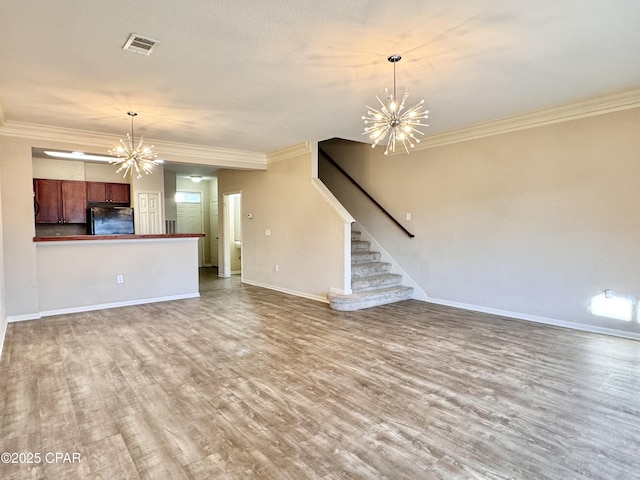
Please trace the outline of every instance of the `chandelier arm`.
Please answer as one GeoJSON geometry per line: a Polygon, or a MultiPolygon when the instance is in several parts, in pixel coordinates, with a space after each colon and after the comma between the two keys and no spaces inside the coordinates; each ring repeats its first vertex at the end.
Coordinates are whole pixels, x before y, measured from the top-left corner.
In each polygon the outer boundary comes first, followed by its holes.
{"type": "Polygon", "coordinates": [[[381,106],[381,112],[385,112],[386,114],[387,110],[388,112],[387,107],[383,101],[376,95],[376,98],[379,102],[381,106]]]}
{"type": "Polygon", "coordinates": [[[408,90],[408,88],[406,88],[401,102],[397,110],[397,113],[400,114],[400,113],[403,109],[406,101],[409,95],[408,90]]]}
{"type": "Polygon", "coordinates": [[[378,136],[374,142],[373,146],[375,146],[382,142],[382,140],[386,137],[390,130],[390,127],[387,125],[385,125],[380,132],[379,136],[378,136]]]}
{"type": "Polygon", "coordinates": [[[141,147],[143,143],[143,136],[141,136],[137,146],[135,150],[137,152],[142,152],[141,147]]]}

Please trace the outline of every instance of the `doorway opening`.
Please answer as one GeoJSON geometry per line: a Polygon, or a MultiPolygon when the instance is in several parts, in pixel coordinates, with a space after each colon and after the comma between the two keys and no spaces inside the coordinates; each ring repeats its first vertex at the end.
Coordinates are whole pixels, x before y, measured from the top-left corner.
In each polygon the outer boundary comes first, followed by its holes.
{"type": "Polygon", "coordinates": [[[241,222],[242,218],[241,209],[241,192],[232,192],[223,194],[223,213],[224,217],[223,252],[223,267],[220,276],[227,277],[236,274],[242,274],[242,233],[241,222]]]}

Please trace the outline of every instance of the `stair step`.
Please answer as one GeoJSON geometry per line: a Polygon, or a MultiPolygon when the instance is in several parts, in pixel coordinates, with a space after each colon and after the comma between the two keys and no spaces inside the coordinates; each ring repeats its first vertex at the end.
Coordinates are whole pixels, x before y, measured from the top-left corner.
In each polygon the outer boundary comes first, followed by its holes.
{"type": "Polygon", "coordinates": [[[413,288],[400,285],[403,279],[401,275],[389,273],[391,269],[391,263],[380,262],[381,253],[369,251],[371,246],[369,241],[361,240],[361,232],[354,229],[351,233],[351,266],[352,280],[351,285],[353,293],[349,295],[329,294],[328,298],[332,309],[343,311],[353,311],[396,302],[412,298],[413,288]]]}
{"type": "Polygon", "coordinates": [[[400,285],[402,281],[402,275],[389,273],[385,274],[381,274],[364,277],[359,277],[352,279],[352,290],[354,293],[374,290],[377,289],[400,285]]]}
{"type": "Polygon", "coordinates": [[[377,290],[354,293],[350,295],[345,295],[331,294],[328,296],[330,303],[330,307],[335,310],[344,311],[353,311],[396,302],[409,299],[411,298],[413,291],[412,287],[397,286],[377,290]]]}
{"type": "Polygon", "coordinates": [[[352,252],[363,251],[369,251],[370,247],[370,243],[369,241],[357,240],[352,240],[351,243],[351,250],[352,252]]]}
{"type": "Polygon", "coordinates": [[[366,263],[352,264],[351,269],[352,279],[358,277],[365,277],[387,273],[391,270],[391,263],[379,262],[372,262],[366,263]]]}
{"type": "Polygon", "coordinates": [[[359,252],[352,252],[351,257],[351,261],[352,265],[366,263],[379,262],[381,255],[379,252],[361,251],[363,252],[357,251],[359,252]]]}

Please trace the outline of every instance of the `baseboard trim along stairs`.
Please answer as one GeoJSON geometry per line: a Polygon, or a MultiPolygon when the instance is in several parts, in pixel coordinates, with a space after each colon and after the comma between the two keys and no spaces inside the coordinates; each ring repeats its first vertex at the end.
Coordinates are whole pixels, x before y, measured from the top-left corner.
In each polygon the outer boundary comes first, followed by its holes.
{"type": "Polygon", "coordinates": [[[406,300],[412,298],[413,288],[401,285],[402,275],[390,273],[391,264],[380,261],[381,253],[370,251],[370,241],[360,240],[361,232],[352,230],[351,239],[351,256],[352,294],[328,294],[331,309],[342,311],[352,311],[406,300]]]}

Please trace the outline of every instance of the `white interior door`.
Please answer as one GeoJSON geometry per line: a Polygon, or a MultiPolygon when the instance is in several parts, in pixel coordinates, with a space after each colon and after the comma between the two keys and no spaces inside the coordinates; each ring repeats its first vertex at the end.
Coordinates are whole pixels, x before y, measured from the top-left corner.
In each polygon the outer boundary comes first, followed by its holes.
{"type": "Polygon", "coordinates": [[[139,192],[137,196],[137,211],[134,213],[138,223],[138,234],[162,234],[163,232],[162,224],[161,220],[160,193],[156,192],[139,192]]]}
{"type": "MultiPolygon", "coordinates": [[[[203,226],[202,207],[202,203],[177,203],[177,225],[176,227],[177,233],[204,233],[203,226]]],[[[202,237],[198,241],[198,262],[199,266],[203,266],[203,246],[202,237]]]]}

